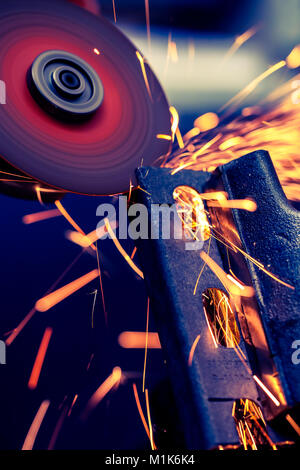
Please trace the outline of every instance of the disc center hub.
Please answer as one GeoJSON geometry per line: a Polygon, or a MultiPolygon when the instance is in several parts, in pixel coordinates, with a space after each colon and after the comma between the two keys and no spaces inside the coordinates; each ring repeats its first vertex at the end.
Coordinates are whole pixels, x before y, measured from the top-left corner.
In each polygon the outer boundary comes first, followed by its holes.
{"type": "Polygon", "coordinates": [[[27,81],[30,92],[34,98],[45,111],[65,120],[81,120],[86,118],[97,111],[103,101],[104,93],[102,82],[94,69],[85,61],[73,54],[63,51],[54,50],[42,53],[35,59],[28,73],[27,81]]]}

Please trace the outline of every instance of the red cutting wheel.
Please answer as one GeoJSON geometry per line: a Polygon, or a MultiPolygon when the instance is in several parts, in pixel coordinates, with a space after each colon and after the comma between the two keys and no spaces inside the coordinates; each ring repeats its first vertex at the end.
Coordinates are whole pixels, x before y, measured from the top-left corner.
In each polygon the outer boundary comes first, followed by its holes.
{"type": "MultiPolygon", "coordinates": [[[[106,20],[95,16],[71,4],[59,1],[32,1],[14,0],[0,3],[0,79],[6,83],[6,104],[0,106],[0,155],[11,165],[33,179],[59,189],[78,193],[99,195],[120,193],[128,190],[131,181],[135,182],[134,169],[141,164],[150,165],[169,151],[170,141],[157,138],[157,134],[170,135],[170,117],[167,100],[159,83],[149,66],[145,63],[146,78],[143,72],[136,48],[120,31],[106,20]],[[89,100],[93,83],[101,95],[100,99],[93,99],[92,112],[80,115],[81,111],[77,112],[77,99],[89,100]],[[46,86],[49,80],[49,100],[45,100],[36,83],[30,80],[40,66],[46,86]],[[59,94],[58,103],[52,98],[54,93],[59,94]],[[78,64],[74,66],[72,57],[78,58],[78,64]],[[59,55],[57,64],[52,53],[59,55]],[[64,99],[69,106],[60,106],[64,99]],[[86,89],[81,81],[86,79],[86,89]],[[48,61],[43,59],[46,54],[48,61]]],[[[85,104],[78,100],[78,108],[85,108],[85,104]]]]}

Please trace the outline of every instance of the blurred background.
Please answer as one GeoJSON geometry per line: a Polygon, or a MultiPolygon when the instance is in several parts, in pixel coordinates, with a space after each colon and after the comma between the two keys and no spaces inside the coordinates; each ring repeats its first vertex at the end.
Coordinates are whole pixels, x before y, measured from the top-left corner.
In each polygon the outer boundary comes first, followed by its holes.
{"type": "MultiPolygon", "coordinates": [[[[149,449],[150,445],[138,413],[133,391],[133,382],[137,385],[143,409],[146,414],[145,402],[141,389],[144,361],[144,349],[125,349],[119,345],[118,337],[124,331],[145,331],[146,325],[147,297],[143,283],[121,257],[110,240],[99,240],[98,246],[105,302],[104,311],[98,279],[94,281],[46,313],[35,313],[7,349],[7,365],[0,365],[0,414],[1,418],[0,445],[1,449],[18,449],[22,447],[27,432],[42,401],[49,400],[50,404],[35,443],[34,449],[149,449]],[[108,394],[85,422],[80,417],[90,397],[117,365],[123,370],[123,379],[118,389],[108,394]],[[27,384],[37,352],[46,327],[51,327],[53,331],[37,388],[29,391],[27,384]]],[[[211,111],[216,112],[229,99],[269,66],[288,55],[293,46],[299,42],[300,0],[162,0],[149,0],[150,32],[147,37],[146,13],[144,0],[102,0],[98,1],[75,1],[101,13],[116,24],[142,50],[163,85],[170,102],[179,112],[181,133],[188,131],[199,114],[211,111]],[[250,30],[251,37],[234,55],[228,53],[237,37],[250,30]]],[[[70,226],[63,216],[28,225],[23,223],[23,216],[43,210],[38,202],[23,201],[0,195],[2,211],[1,248],[1,279],[0,290],[1,302],[0,337],[5,340],[10,333],[29,313],[37,300],[59,279],[59,287],[94,269],[97,265],[96,253],[82,252],[80,247],[65,238],[70,226]]],[[[168,384],[168,375],[164,355],[160,349],[149,349],[147,361],[146,385],[149,390],[151,410],[156,442],[161,448],[183,446],[176,419],[176,411],[168,384]]],[[[86,233],[94,230],[97,223],[96,210],[102,199],[68,195],[63,199],[63,205],[86,233]]],[[[289,72],[285,69],[274,74],[260,85],[247,99],[249,104],[254,103],[268,91],[286,80],[289,72]]],[[[149,331],[157,332],[150,307],[149,331]]],[[[129,254],[134,248],[130,240],[122,244],[129,254]]],[[[138,252],[134,260],[138,265],[138,252]]]]}
{"type": "MultiPolygon", "coordinates": [[[[300,11],[300,0],[247,0],[242,2],[235,0],[149,0],[149,8],[151,43],[151,48],[147,40],[145,6],[143,0],[134,0],[126,2],[115,0],[115,11],[118,25],[144,53],[161,82],[170,101],[179,111],[182,130],[187,131],[192,127],[193,121],[199,114],[211,111],[215,112],[230,98],[271,65],[286,57],[299,39],[300,11]],[[232,57],[228,52],[235,40],[245,32],[249,32],[250,38],[232,57]]],[[[280,72],[261,84],[249,98],[245,105],[254,103],[268,91],[286,80],[286,72],[280,72]]],[[[114,21],[112,0],[101,0],[99,4],[104,15],[114,21]]]]}

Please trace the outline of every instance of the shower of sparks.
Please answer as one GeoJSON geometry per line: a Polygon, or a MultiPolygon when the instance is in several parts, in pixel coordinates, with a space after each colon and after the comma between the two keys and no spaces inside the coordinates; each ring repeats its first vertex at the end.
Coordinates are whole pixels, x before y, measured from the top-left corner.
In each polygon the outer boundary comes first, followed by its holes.
{"type": "Polygon", "coordinates": [[[120,243],[111,227],[109,222],[107,218],[105,218],[105,224],[108,232],[116,247],[125,260],[134,271],[142,278],[144,278],[143,272],[137,267],[130,257],[123,248],[120,243]]]}
{"type": "Polygon", "coordinates": [[[28,383],[28,388],[32,390],[36,388],[37,386],[41,371],[44,361],[48,347],[53,331],[52,327],[47,327],[42,338],[35,361],[33,367],[28,383]]]}
{"type": "Polygon", "coordinates": [[[136,51],[136,55],[139,61],[141,68],[142,73],[147,91],[150,98],[152,101],[152,94],[151,92],[149,83],[145,67],[144,59],[139,52],[140,51],[136,51]]]}
{"type": "MultiPolygon", "coordinates": [[[[214,310],[209,317],[206,307],[211,307],[208,305],[204,306],[204,313],[207,325],[215,347],[218,348],[218,344],[233,348],[234,351],[244,366],[247,372],[253,379],[256,383],[272,401],[278,408],[281,404],[281,403],[260,379],[255,375],[252,372],[246,361],[246,356],[238,344],[240,340],[238,328],[235,319],[233,311],[226,296],[220,291],[221,299],[226,298],[227,310],[220,315],[220,302],[214,304],[214,310]],[[231,314],[231,321],[229,318],[229,311],[231,314]],[[223,341],[219,341],[221,337],[223,341]]],[[[209,299],[204,292],[203,295],[208,301],[209,299]]],[[[215,290],[219,289],[212,289],[215,290]]]]}
{"type": "Polygon", "coordinates": [[[121,368],[117,366],[113,370],[112,372],[98,388],[91,397],[88,402],[82,414],[82,417],[85,421],[92,411],[105,397],[112,389],[118,387],[121,381],[122,377],[122,372],[121,368]]]}
{"type": "Polygon", "coordinates": [[[193,359],[196,347],[200,339],[201,335],[197,335],[194,341],[190,350],[188,361],[188,365],[191,366],[192,364],[193,359]]]}
{"type": "Polygon", "coordinates": [[[153,435],[153,431],[151,419],[150,408],[149,400],[148,389],[145,389],[145,395],[147,414],[149,428],[150,436],[151,449],[154,450],[156,449],[156,444],[155,446],[153,435]]]}
{"type": "MultiPolygon", "coordinates": [[[[34,315],[37,311],[34,307],[25,317],[19,324],[16,328],[13,329],[13,330],[6,340],[6,344],[7,346],[11,345],[14,340],[24,328],[34,315]]],[[[69,265],[59,277],[52,285],[48,290],[46,293],[46,295],[54,290],[59,283],[71,269],[77,262],[80,258],[84,252],[84,251],[80,252],[76,257],[69,265]]]]}
{"type": "MultiPolygon", "coordinates": [[[[269,150],[287,196],[295,200],[300,200],[295,183],[296,176],[300,180],[298,167],[299,158],[297,149],[300,135],[300,120],[296,105],[289,97],[278,104],[273,100],[271,108],[268,100],[258,107],[244,109],[241,116],[224,125],[223,118],[214,113],[206,113],[195,120],[194,128],[182,138],[179,128],[179,118],[175,107],[170,108],[172,119],[172,136],[158,133],[156,138],[174,141],[176,135],[179,148],[172,159],[167,162],[167,166],[174,168],[172,175],[184,168],[200,169],[212,171],[215,167],[255,149],[262,148],[269,150]],[[213,136],[207,132],[222,130],[213,136]]],[[[113,231],[115,227],[106,219],[100,237],[98,229],[86,235],[68,213],[59,201],[55,201],[56,209],[23,216],[23,224],[29,224],[61,215],[72,225],[76,232],[69,232],[71,240],[85,248],[91,246],[97,253],[98,268],[38,300],[35,306],[5,341],[9,345],[37,311],[46,311],[99,276],[103,303],[105,309],[98,250],[92,243],[109,234],[118,250],[133,270],[143,279],[143,272],[132,262],[136,247],[130,257],[121,246],[113,231]]],[[[148,391],[145,387],[145,379],[148,349],[161,348],[158,333],[149,333],[149,298],[147,304],[146,332],[123,332],[119,337],[119,344],[126,348],[145,348],[142,389],[145,394],[148,424],[143,413],[135,383],[133,385],[134,395],[142,422],[150,441],[152,450],[156,450],[151,419],[148,391]]],[[[276,448],[261,424],[265,424],[260,409],[255,410],[249,400],[243,400],[245,420],[237,419],[237,429],[245,449],[249,447],[256,450],[258,439],[253,429],[258,430],[274,450],[276,448]],[[249,423],[248,414],[256,427],[249,423]]],[[[287,58],[274,65],[259,76],[221,108],[220,112],[237,106],[266,78],[283,67],[295,68],[300,65],[300,46],[296,46],[287,58]]],[[[226,274],[210,257],[209,253],[201,252],[200,256],[204,262],[194,290],[194,295],[200,278],[206,263],[232,295],[251,297],[255,294],[252,287],[244,285],[230,274],[226,274]]],[[[122,370],[116,366],[110,375],[100,386],[89,400],[83,414],[85,418],[98,405],[109,392],[120,384],[122,377],[122,370]]],[[[228,200],[225,192],[201,194],[209,207],[218,207],[244,209],[252,212],[256,210],[256,203],[251,200],[228,200]]],[[[32,389],[36,388],[52,333],[52,327],[45,330],[27,386],[32,389]]],[[[32,449],[50,403],[46,400],[41,403],[24,442],[22,449],[32,449]]],[[[67,415],[69,416],[78,397],[76,394],[70,408],[64,407],[50,440],[49,449],[53,449],[60,430],[67,415]]],[[[224,59],[228,60],[241,46],[256,33],[257,28],[252,28],[237,38],[224,59]]],[[[256,375],[251,375],[256,383],[268,396],[276,406],[280,406],[280,402],[256,375]]],[[[145,0],[145,6],[149,54],[151,50],[149,0],[145,0]]],[[[144,58],[136,51],[148,93],[152,97],[146,72],[144,58]]],[[[177,62],[178,58],[176,43],[170,39],[168,46],[168,54],[172,61],[177,62]]],[[[200,335],[193,342],[187,363],[191,366],[200,335]]],[[[300,428],[289,414],[285,418],[300,436],[300,428]]],[[[294,80],[285,96],[294,93],[298,86],[294,80]]],[[[41,192],[48,192],[36,186],[36,191],[39,202],[43,204],[41,192]]],[[[92,326],[97,293],[95,289],[92,314],[92,326]]],[[[205,311],[207,323],[216,346],[217,345],[205,311]]],[[[112,0],[115,23],[116,21],[115,1],[112,0]]],[[[264,269],[262,264],[253,260],[260,269],[264,269]]],[[[99,50],[95,48],[93,53],[100,55],[99,50]]]]}
{"type": "MultiPolygon", "coordinates": [[[[286,65],[291,68],[300,62],[300,46],[296,46],[286,60],[280,61],[260,75],[221,108],[227,109],[225,117],[222,113],[214,119],[216,124],[218,119],[220,124],[207,131],[202,131],[196,126],[184,136],[184,148],[176,150],[163,165],[172,168],[174,173],[184,168],[196,170],[212,171],[217,167],[242,156],[255,150],[264,149],[269,152],[286,195],[291,200],[300,201],[299,187],[300,177],[300,159],[298,145],[300,138],[300,114],[299,110],[300,98],[300,75],[297,75],[271,93],[255,106],[244,108],[239,115],[229,119],[233,111],[230,107],[240,105],[243,99],[262,81],[272,74],[286,65]]],[[[205,124],[211,120],[205,117],[209,112],[195,120],[201,129],[201,121],[205,124]]]]}
{"type": "Polygon", "coordinates": [[[64,286],[38,300],[35,305],[35,309],[40,312],[44,312],[47,311],[71,295],[95,279],[100,275],[98,269],[95,269],[90,272],[86,274],[64,286]]]}
{"type": "Polygon", "coordinates": [[[22,222],[26,225],[46,220],[57,217],[62,215],[58,209],[54,209],[52,210],[47,210],[35,213],[25,215],[22,219],[22,222]]]}
{"type": "Polygon", "coordinates": [[[262,414],[261,410],[257,404],[251,400],[247,399],[239,399],[234,402],[232,413],[240,440],[245,450],[257,450],[263,448],[270,448],[273,450],[277,450],[277,448],[268,434],[265,421],[262,414]]]}
{"type": "MultiPolygon", "coordinates": [[[[213,337],[215,346],[220,345],[229,348],[233,348],[237,347],[240,341],[240,336],[234,313],[231,307],[228,296],[222,291],[216,288],[207,288],[202,295],[203,307],[206,320],[210,332],[213,337]]],[[[246,358],[240,349],[240,351],[244,359],[246,358]]]]}
{"type": "Polygon", "coordinates": [[[39,430],[50,404],[50,401],[46,400],[44,400],[41,404],[30,427],[21,450],[32,450],[39,430]]]}
{"type": "Polygon", "coordinates": [[[202,199],[199,193],[191,187],[187,186],[177,186],[173,192],[173,198],[175,202],[178,216],[182,223],[182,228],[187,239],[192,239],[196,241],[205,241],[209,239],[211,234],[211,231],[202,199]]]}
{"type": "Polygon", "coordinates": [[[286,66],[286,60],[281,60],[275,64],[270,67],[265,71],[253,80],[243,89],[233,97],[219,109],[222,111],[227,108],[233,105],[236,106],[240,104],[248,95],[252,93],[259,84],[265,79],[277,71],[286,66]]]}
{"type": "Polygon", "coordinates": [[[145,385],[146,371],[147,359],[148,347],[148,343],[149,323],[149,314],[150,304],[150,300],[148,297],[147,302],[146,321],[145,343],[144,365],[143,370],[143,383],[142,387],[143,393],[145,390],[145,385]]]}

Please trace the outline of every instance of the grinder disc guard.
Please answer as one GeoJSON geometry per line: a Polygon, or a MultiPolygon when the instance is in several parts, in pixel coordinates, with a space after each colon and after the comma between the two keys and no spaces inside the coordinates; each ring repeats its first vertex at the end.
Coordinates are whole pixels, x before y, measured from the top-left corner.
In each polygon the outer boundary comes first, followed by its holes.
{"type": "Polygon", "coordinates": [[[144,60],[144,73],[135,47],[119,30],[103,18],[95,16],[73,5],[59,1],[27,2],[14,0],[0,4],[0,76],[6,85],[6,104],[0,107],[0,153],[4,160],[22,173],[43,184],[66,191],[94,195],[114,194],[128,191],[131,182],[135,183],[134,169],[141,164],[150,165],[169,151],[170,141],[156,138],[157,134],[170,134],[170,117],[167,100],[159,83],[148,65],[144,60]]]}

